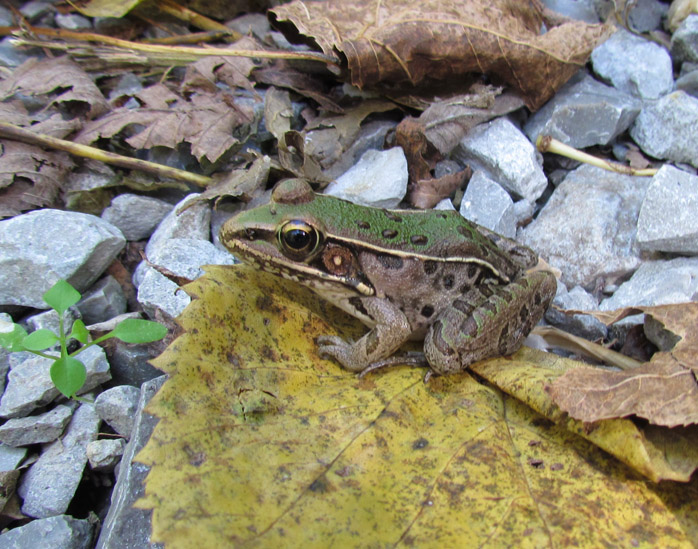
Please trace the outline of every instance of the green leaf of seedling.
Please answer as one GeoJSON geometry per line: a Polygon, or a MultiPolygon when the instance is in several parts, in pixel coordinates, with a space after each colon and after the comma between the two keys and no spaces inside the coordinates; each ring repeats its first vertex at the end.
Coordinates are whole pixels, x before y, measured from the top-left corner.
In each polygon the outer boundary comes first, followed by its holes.
{"type": "Polygon", "coordinates": [[[71,397],[84,385],[86,378],[86,369],[82,362],[72,357],[66,356],[55,360],[50,369],[50,376],[52,381],[58,390],[66,397],[71,397]]]}
{"type": "Polygon", "coordinates": [[[139,319],[126,319],[116,326],[111,335],[127,343],[145,343],[160,340],[167,334],[167,328],[163,325],[159,323],[151,321],[139,319]]]}
{"type": "Polygon", "coordinates": [[[22,343],[27,335],[26,330],[21,325],[1,320],[0,321],[0,345],[11,352],[17,352],[24,351],[25,347],[22,343]]]}
{"type": "Polygon", "coordinates": [[[78,302],[81,298],[81,294],[67,282],[64,280],[58,280],[47,292],[42,295],[43,299],[49,306],[57,311],[61,315],[70,307],[78,302]]]}
{"type": "Polygon", "coordinates": [[[46,329],[39,329],[27,335],[22,342],[25,349],[32,351],[40,351],[49,348],[59,341],[58,336],[50,330],[46,329]]]}
{"type": "Polygon", "coordinates": [[[88,342],[89,334],[88,330],[87,330],[83,321],[78,318],[73,324],[71,334],[70,332],[69,338],[72,338],[85,345],[88,342]]]}

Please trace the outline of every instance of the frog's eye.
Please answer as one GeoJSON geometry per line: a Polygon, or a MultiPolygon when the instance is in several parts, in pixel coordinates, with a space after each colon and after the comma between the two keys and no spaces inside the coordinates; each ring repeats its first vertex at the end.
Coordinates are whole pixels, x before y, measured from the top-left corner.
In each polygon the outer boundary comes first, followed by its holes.
{"type": "Polygon", "coordinates": [[[322,239],[322,235],[316,228],[304,221],[300,220],[291,220],[286,222],[278,229],[277,236],[281,251],[286,255],[294,259],[301,260],[307,260],[314,255],[319,249],[322,239]]]}

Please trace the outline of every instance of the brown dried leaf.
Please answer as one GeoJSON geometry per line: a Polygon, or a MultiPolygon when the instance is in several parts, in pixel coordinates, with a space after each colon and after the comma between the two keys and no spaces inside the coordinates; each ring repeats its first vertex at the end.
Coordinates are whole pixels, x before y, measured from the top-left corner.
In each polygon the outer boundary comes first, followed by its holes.
{"type": "Polygon", "coordinates": [[[250,200],[256,191],[263,189],[267,182],[271,165],[271,159],[267,156],[258,157],[249,167],[233,170],[221,181],[213,186],[209,187],[202,193],[189,200],[176,211],[178,215],[197,203],[215,199],[215,206],[219,203],[221,199],[228,197],[241,198],[246,201],[250,200]]]}
{"type": "MultiPolygon", "coordinates": [[[[253,92],[254,86],[249,77],[253,70],[266,64],[259,60],[254,60],[248,57],[207,56],[187,66],[185,76],[180,88],[182,92],[189,92],[199,90],[211,93],[217,91],[216,82],[223,82],[232,88],[239,87],[253,92]]],[[[244,50],[259,50],[263,49],[260,43],[251,37],[245,37],[229,47],[244,50]]]]}
{"type": "Polygon", "coordinates": [[[266,129],[281,143],[283,137],[291,128],[291,123],[293,116],[293,110],[289,92],[276,89],[272,87],[268,89],[265,95],[265,99],[264,120],[266,129]]]}
{"type": "Polygon", "coordinates": [[[307,124],[304,130],[305,142],[305,153],[313,158],[325,169],[338,161],[346,150],[354,141],[360,130],[362,122],[371,114],[386,112],[398,108],[394,103],[382,100],[364,100],[354,108],[346,109],[343,115],[333,115],[319,116],[307,124]]]}
{"type": "Polygon", "coordinates": [[[76,142],[88,144],[102,137],[111,137],[132,125],[144,126],[143,130],[126,139],[127,143],[137,149],[158,146],[176,148],[180,142],[190,143],[192,154],[199,160],[205,157],[212,163],[241,141],[235,135],[242,137],[249,130],[248,126],[253,120],[254,114],[248,106],[231,104],[230,97],[219,91],[214,94],[194,94],[187,100],[179,98],[172,102],[172,96],[177,97],[168,90],[163,96],[158,93],[167,89],[162,86],[157,86],[157,90],[148,97],[150,104],[159,103],[161,108],[118,109],[100,119],[87,124],[75,138],[76,142]]]}
{"type": "Polygon", "coordinates": [[[26,211],[52,204],[56,199],[65,181],[66,176],[73,167],[73,163],[67,153],[46,151],[38,147],[14,141],[0,140],[0,218],[10,217],[26,211]]]}
{"type": "Polygon", "coordinates": [[[492,78],[509,84],[520,93],[529,108],[536,110],[586,62],[593,48],[613,32],[613,26],[591,25],[578,21],[568,21],[541,34],[543,20],[542,5],[538,2],[514,2],[507,0],[368,0],[313,2],[297,0],[270,10],[270,15],[288,36],[300,34],[319,46],[326,55],[336,56],[338,51],[346,57],[351,82],[360,88],[379,86],[392,88],[464,81],[469,73],[487,74],[492,78]]]}
{"type": "Polygon", "coordinates": [[[641,312],[650,315],[667,329],[681,338],[672,351],[656,353],[650,362],[644,363],[640,367],[620,372],[584,367],[570,370],[551,384],[548,390],[557,404],[574,418],[586,422],[634,415],[645,418],[653,424],[671,427],[698,423],[698,317],[698,302],[652,307],[636,307],[603,314],[591,313],[598,318],[603,316],[604,320],[614,322],[625,316],[641,312]]]}
{"type": "Polygon", "coordinates": [[[76,64],[67,57],[41,60],[32,57],[13,71],[12,75],[0,83],[0,100],[5,100],[19,92],[27,95],[38,96],[43,96],[47,106],[59,103],[78,102],[86,103],[88,107],[86,114],[87,118],[93,118],[109,110],[108,104],[100,91],[89,76],[76,64]]]}
{"type": "Polygon", "coordinates": [[[343,109],[328,96],[322,92],[323,86],[319,79],[309,74],[300,72],[292,68],[287,62],[277,62],[273,66],[256,70],[253,75],[256,82],[273,86],[287,88],[305,97],[312,99],[318,103],[322,109],[335,113],[342,113],[343,109]]]}
{"type": "Polygon", "coordinates": [[[501,88],[494,88],[490,86],[479,86],[474,90],[470,90],[470,93],[435,102],[424,111],[418,119],[424,123],[426,138],[444,155],[449,154],[467,132],[473,127],[479,124],[519,109],[523,106],[523,101],[511,92],[501,94],[501,88]]]}
{"type": "Polygon", "coordinates": [[[426,136],[425,126],[422,121],[407,117],[396,127],[396,144],[403,148],[407,161],[409,177],[408,199],[416,208],[431,208],[444,198],[449,196],[464,183],[471,173],[470,168],[453,174],[448,174],[439,178],[432,177],[431,173],[437,161],[441,159],[440,153],[431,145],[426,136]]]}

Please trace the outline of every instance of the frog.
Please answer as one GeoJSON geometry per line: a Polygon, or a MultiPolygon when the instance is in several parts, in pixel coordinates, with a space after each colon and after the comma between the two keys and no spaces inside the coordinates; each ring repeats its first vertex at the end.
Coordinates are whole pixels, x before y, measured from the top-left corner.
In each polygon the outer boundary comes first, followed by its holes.
{"type": "Polygon", "coordinates": [[[400,364],[428,366],[428,376],[461,372],[479,360],[513,354],[544,314],[556,292],[557,280],[550,271],[533,269],[539,258],[531,249],[468,220],[454,210],[392,210],[361,205],[315,191],[304,179],[287,179],[275,184],[268,203],[239,212],[221,225],[220,242],[237,258],[255,267],[303,285],[365,324],[369,331],[353,342],[336,335],[324,335],[317,338],[319,356],[336,360],[343,368],[363,375],[378,368],[400,364]],[[406,341],[423,341],[423,352],[396,354],[406,341]]]}

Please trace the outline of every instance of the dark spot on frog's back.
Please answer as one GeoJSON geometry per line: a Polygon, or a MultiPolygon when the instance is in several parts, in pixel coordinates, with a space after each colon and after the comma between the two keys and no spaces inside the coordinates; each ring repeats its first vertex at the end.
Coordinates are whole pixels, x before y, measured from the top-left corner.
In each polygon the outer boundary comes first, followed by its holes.
{"type": "Polygon", "coordinates": [[[420,312],[421,315],[426,318],[430,318],[434,313],[434,307],[428,304],[423,306],[420,312]]]}
{"type": "Polygon", "coordinates": [[[385,269],[389,269],[396,270],[403,268],[403,262],[402,258],[395,256],[387,254],[379,254],[377,257],[378,260],[385,269]]]}
{"type": "Polygon", "coordinates": [[[359,221],[356,222],[358,227],[361,229],[365,230],[369,230],[371,226],[370,225],[368,222],[359,220],[361,221],[359,221]]]}
{"type": "Polygon", "coordinates": [[[449,275],[444,276],[443,281],[443,285],[445,289],[449,290],[453,288],[455,281],[454,276],[449,274],[449,275]]]}
{"type": "Polygon", "coordinates": [[[423,246],[427,244],[428,244],[428,237],[424,235],[412,235],[410,238],[410,242],[415,245],[423,246]]]}
{"type": "Polygon", "coordinates": [[[398,223],[402,222],[402,219],[397,213],[386,210],[383,210],[386,217],[392,221],[398,223]]]}
{"type": "Polygon", "coordinates": [[[424,267],[425,274],[430,275],[432,275],[437,272],[438,268],[438,263],[435,261],[426,260],[423,265],[424,267]]]}
{"type": "Polygon", "coordinates": [[[382,234],[383,238],[392,239],[398,236],[398,231],[394,229],[384,229],[381,234],[382,234]]]}

